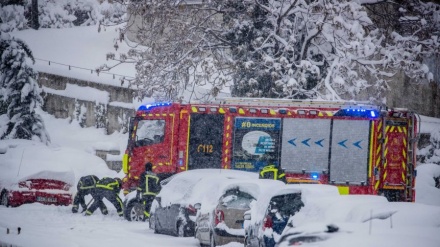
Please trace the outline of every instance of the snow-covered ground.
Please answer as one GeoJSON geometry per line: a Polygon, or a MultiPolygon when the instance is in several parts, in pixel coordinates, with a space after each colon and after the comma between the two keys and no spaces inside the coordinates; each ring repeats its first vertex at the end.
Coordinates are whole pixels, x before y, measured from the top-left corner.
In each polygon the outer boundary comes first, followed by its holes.
{"type": "MultiPolygon", "coordinates": [[[[422,246],[440,246],[440,190],[434,187],[433,175],[440,175],[440,166],[429,164],[419,166],[416,188],[416,203],[390,203],[378,196],[341,196],[341,198],[329,198],[319,194],[319,187],[313,190],[315,197],[305,197],[305,207],[294,217],[299,227],[311,223],[334,223],[355,233],[357,238],[365,238],[366,246],[381,246],[385,243],[389,246],[414,246],[415,242],[422,246]],[[363,222],[371,216],[380,216],[388,212],[396,212],[392,217],[385,220],[376,219],[363,222]]],[[[106,217],[97,211],[90,218],[79,214],[72,214],[70,207],[47,206],[38,204],[25,205],[15,208],[0,207],[0,244],[10,244],[23,247],[76,246],[101,246],[112,247],[146,245],[151,246],[198,246],[198,241],[192,237],[182,238],[154,234],[146,222],[129,222],[118,217],[113,206],[107,202],[110,213],[106,217]],[[6,227],[11,229],[10,234],[6,234],[6,227]],[[17,234],[17,227],[21,227],[21,233],[17,234]]],[[[12,179],[30,174],[37,168],[57,171],[70,170],[74,172],[76,181],[80,176],[87,174],[95,174],[99,176],[124,176],[121,172],[117,173],[106,168],[104,161],[93,155],[95,149],[119,148],[122,152],[125,148],[127,135],[118,133],[107,135],[100,129],[91,128],[81,129],[76,122],[71,123],[64,119],[57,119],[41,111],[52,141],[50,147],[34,142],[19,140],[0,141],[0,149],[7,152],[0,155],[0,179],[12,179]]],[[[242,244],[232,243],[228,247],[242,246],[242,244]]]]}

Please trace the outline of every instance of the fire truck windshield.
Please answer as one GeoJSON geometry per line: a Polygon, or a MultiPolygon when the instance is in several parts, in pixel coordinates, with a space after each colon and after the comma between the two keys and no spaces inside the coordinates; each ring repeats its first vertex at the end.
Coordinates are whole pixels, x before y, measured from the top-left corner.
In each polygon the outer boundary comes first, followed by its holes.
{"type": "Polygon", "coordinates": [[[136,146],[143,146],[155,144],[160,143],[164,140],[165,122],[165,120],[141,120],[137,123],[136,138],[136,146]]]}

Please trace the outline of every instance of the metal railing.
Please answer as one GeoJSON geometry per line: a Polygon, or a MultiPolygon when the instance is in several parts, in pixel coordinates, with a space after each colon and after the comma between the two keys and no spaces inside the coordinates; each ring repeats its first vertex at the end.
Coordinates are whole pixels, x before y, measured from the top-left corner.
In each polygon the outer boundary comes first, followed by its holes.
{"type": "Polygon", "coordinates": [[[120,74],[112,73],[105,71],[100,71],[97,69],[93,69],[76,66],[62,63],[57,62],[49,60],[37,58],[34,59],[37,61],[47,62],[48,64],[49,65],[54,64],[64,66],[68,68],[68,70],[77,69],[82,70],[89,71],[92,73],[90,74],[96,73],[97,76],[99,76],[99,74],[104,74],[111,75],[115,80],[117,75],[120,79],[134,79],[134,77],[120,74]]]}

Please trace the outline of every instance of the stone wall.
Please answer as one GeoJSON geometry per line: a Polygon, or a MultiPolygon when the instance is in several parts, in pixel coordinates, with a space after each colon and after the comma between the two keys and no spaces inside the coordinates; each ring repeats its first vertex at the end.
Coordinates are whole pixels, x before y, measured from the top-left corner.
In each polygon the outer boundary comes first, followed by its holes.
{"type": "Polygon", "coordinates": [[[388,107],[393,107],[406,108],[419,114],[432,117],[440,118],[440,83],[433,81],[429,83],[412,83],[410,78],[402,74],[396,76],[394,80],[390,83],[390,87],[392,90],[388,91],[386,97],[388,107]]]}
{"type": "Polygon", "coordinates": [[[82,87],[90,87],[98,90],[107,92],[109,95],[109,104],[104,104],[93,101],[82,100],[47,92],[43,93],[44,103],[43,110],[56,117],[66,119],[66,118],[75,119],[81,123],[83,127],[92,127],[92,126],[105,128],[107,133],[110,134],[116,131],[120,131],[124,133],[128,128],[129,118],[135,114],[135,110],[131,106],[133,100],[134,90],[130,89],[91,82],[44,73],[39,73],[39,77],[38,81],[39,85],[56,90],[65,90],[68,83],[82,87]],[[126,103],[128,107],[118,106],[126,103]]]}

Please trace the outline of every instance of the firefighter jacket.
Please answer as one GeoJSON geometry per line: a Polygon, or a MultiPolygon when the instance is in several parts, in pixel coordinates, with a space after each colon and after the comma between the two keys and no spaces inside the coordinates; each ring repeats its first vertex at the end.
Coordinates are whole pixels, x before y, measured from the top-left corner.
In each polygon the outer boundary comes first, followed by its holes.
{"type": "Polygon", "coordinates": [[[96,188],[110,190],[116,193],[117,194],[119,194],[122,185],[121,185],[119,181],[113,178],[107,177],[105,177],[103,178],[97,182],[96,187],[96,188]]]}
{"type": "Polygon", "coordinates": [[[274,165],[269,165],[264,167],[260,170],[259,174],[259,178],[262,179],[269,179],[278,180],[282,181],[286,183],[285,173],[283,169],[280,169],[278,168],[274,165]]]}
{"type": "Polygon", "coordinates": [[[143,195],[150,195],[155,196],[160,191],[160,187],[159,178],[155,173],[149,171],[145,171],[147,172],[142,173],[139,180],[139,186],[136,190],[143,195]]]}
{"type": "Polygon", "coordinates": [[[80,192],[87,194],[90,193],[91,190],[95,188],[96,184],[99,180],[99,179],[97,176],[93,175],[87,175],[89,176],[85,176],[81,177],[77,185],[77,191],[80,192]]]}

